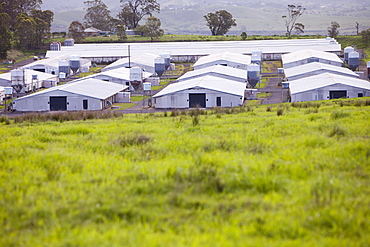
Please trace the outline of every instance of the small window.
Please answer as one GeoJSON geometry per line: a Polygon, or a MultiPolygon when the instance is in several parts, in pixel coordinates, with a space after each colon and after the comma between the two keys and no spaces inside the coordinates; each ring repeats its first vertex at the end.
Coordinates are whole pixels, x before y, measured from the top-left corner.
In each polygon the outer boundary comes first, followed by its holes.
{"type": "Polygon", "coordinates": [[[83,100],[83,109],[86,110],[88,109],[88,100],[83,100]]]}
{"type": "Polygon", "coordinates": [[[363,93],[358,93],[358,97],[363,97],[363,93]]]}

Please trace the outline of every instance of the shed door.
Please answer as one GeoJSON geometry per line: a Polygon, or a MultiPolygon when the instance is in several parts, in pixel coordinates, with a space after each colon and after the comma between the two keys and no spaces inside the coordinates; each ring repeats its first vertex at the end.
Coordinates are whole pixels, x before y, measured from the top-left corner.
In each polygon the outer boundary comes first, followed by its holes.
{"type": "Polygon", "coordinates": [[[67,97],[65,96],[61,97],[50,97],[50,111],[66,111],[67,109],[67,97]]]}
{"type": "Polygon", "coordinates": [[[195,107],[205,108],[206,106],[206,95],[205,93],[201,93],[199,94],[189,94],[189,108],[197,108],[195,107]]]}
{"type": "Polygon", "coordinates": [[[217,107],[221,107],[221,97],[217,97],[216,100],[216,105],[217,107]]]}
{"type": "Polygon", "coordinates": [[[334,99],[345,98],[347,97],[347,91],[330,91],[330,99],[334,99]]]}

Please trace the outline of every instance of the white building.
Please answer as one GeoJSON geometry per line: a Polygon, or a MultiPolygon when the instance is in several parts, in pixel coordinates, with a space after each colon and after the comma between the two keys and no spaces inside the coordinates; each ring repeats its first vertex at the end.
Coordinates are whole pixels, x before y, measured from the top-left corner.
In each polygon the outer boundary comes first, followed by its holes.
{"type": "Polygon", "coordinates": [[[87,79],[76,82],[55,87],[48,89],[13,100],[13,108],[17,111],[66,111],[89,110],[101,110],[108,107],[117,101],[117,94],[129,87],[96,79],[87,79]]]}
{"type": "Polygon", "coordinates": [[[180,82],[195,78],[202,77],[209,75],[226,79],[228,79],[244,83],[246,84],[247,82],[247,70],[233,68],[228,66],[218,65],[214,65],[216,66],[211,66],[200,69],[194,70],[195,71],[190,71],[186,73],[177,79],[178,82],[180,82]]]}
{"type": "Polygon", "coordinates": [[[5,88],[1,86],[0,87],[0,104],[4,104],[3,103],[5,96],[5,88]]]}
{"type": "Polygon", "coordinates": [[[286,69],[297,66],[305,64],[314,62],[318,62],[332,65],[337,66],[342,66],[343,62],[336,54],[332,53],[315,50],[309,49],[305,49],[303,50],[294,52],[287,54],[282,55],[282,61],[284,69],[286,69]]]}
{"type": "Polygon", "coordinates": [[[197,62],[193,65],[194,70],[197,70],[212,66],[219,65],[228,66],[234,68],[240,69],[247,70],[247,64],[248,66],[251,62],[251,56],[247,55],[244,55],[225,51],[225,52],[215,54],[199,58],[197,62]]]}
{"type": "Polygon", "coordinates": [[[290,88],[291,102],[311,101],[318,100],[323,100],[341,98],[348,98],[365,97],[370,96],[370,84],[368,81],[351,77],[340,75],[328,73],[321,74],[304,78],[295,80],[290,82],[290,88]]]}
{"type": "Polygon", "coordinates": [[[154,104],[156,108],[191,108],[198,107],[202,108],[217,107],[230,107],[242,105],[244,101],[245,87],[245,83],[238,82],[231,80],[208,75],[207,76],[191,79],[181,82],[171,84],[155,95],[153,96],[154,100],[154,104]]]}
{"type": "Polygon", "coordinates": [[[359,75],[347,68],[317,62],[313,62],[311,63],[310,63],[285,69],[284,68],[285,77],[287,81],[290,81],[303,78],[306,77],[320,74],[328,72],[329,73],[358,78],[359,78],[359,75]]]}
{"type": "Polygon", "coordinates": [[[0,74],[0,86],[13,86],[17,84],[21,84],[22,86],[21,91],[22,93],[31,91],[35,89],[36,90],[42,88],[48,88],[56,86],[59,81],[59,79],[57,75],[50,74],[32,70],[28,69],[22,70],[14,70],[8,73],[0,74]],[[14,79],[14,74],[19,74],[18,83],[14,79]],[[12,77],[12,72],[13,74],[13,80],[12,77]]]}
{"type": "Polygon", "coordinates": [[[123,58],[116,61],[102,69],[102,72],[114,69],[121,68],[139,67],[145,71],[150,73],[153,74],[155,73],[155,59],[159,57],[156,55],[148,53],[145,53],[133,58],[123,58]]]}

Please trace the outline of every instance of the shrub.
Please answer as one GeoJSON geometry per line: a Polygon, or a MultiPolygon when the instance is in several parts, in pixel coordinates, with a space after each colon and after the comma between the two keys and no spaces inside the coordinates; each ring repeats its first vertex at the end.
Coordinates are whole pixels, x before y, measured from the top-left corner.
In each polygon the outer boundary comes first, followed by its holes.
{"type": "Polygon", "coordinates": [[[282,116],[283,114],[284,109],[280,108],[277,110],[277,116],[282,116]]]}

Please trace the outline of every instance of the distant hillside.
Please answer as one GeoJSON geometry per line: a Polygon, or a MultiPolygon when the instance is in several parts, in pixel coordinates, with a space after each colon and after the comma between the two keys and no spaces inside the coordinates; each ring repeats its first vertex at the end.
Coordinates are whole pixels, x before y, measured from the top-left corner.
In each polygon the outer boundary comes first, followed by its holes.
{"type": "MultiPolygon", "coordinates": [[[[246,31],[249,35],[256,34],[263,35],[284,34],[284,22],[281,16],[287,13],[286,6],[290,1],[282,0],[277,3],[276,1],[266,1],[258,0],[254,1],[246,0],[237,0],[230,4],[223,0],[183,1],[176,0],[168,1],[161,0],[161,13],[153,15],[161,19],[162,27],[166,33],[179,34],[192,34],[211,35],[207,27],[203,17],[206,13],[224,9],[232,13],[238,25],[230,30],[229,35],[240,35],[241,31],[246,31]]],[[[307,10],[305,14],[298,20],[306,26],[306,34],[315,34],[326,35],[328,26],[330,26],[331,21],[336,21],[341,25],[340,34],[355,34],[355,23],[359,21],[361,31],[370,27],[370,7],[367,7],[363,1],[351,1],[351,6],[347,2],[342,0],[334,1],[314,1],[302,4],[307,10]]],[[[75,20],[82,22],[85,13],[83,2],[76,2],[72,0],[66,0],[59,4],[54,0],[44,1],[43,9],[51,9],[55,14],[53,26],[53,30],[58,31],[65,31],[71,22],[75,20]]],[[[104,2],[108,5],[114,17],[120,9],[118,0],[105,0],[104,2]]]]}

